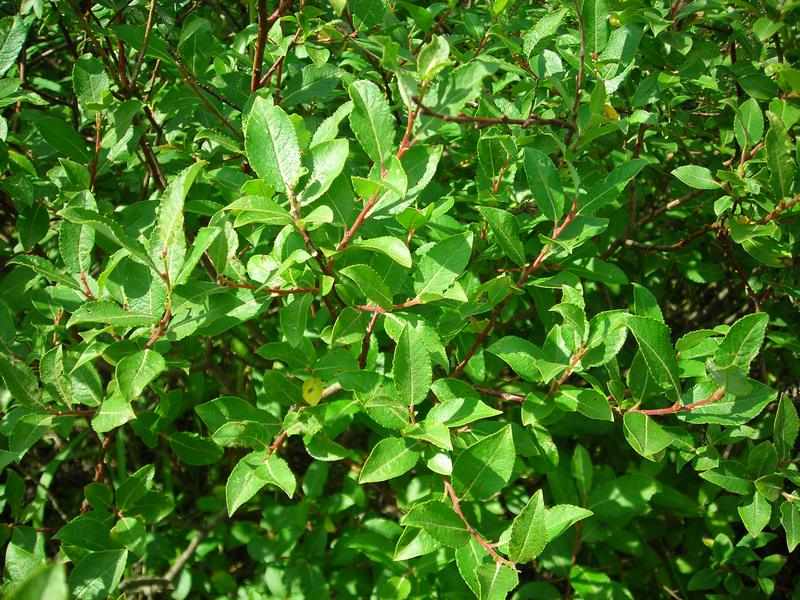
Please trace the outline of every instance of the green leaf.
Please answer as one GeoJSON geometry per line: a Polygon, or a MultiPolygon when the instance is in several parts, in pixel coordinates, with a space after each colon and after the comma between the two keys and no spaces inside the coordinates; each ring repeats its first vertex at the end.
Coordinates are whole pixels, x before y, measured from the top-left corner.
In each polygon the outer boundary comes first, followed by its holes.
{"type": "Polygon", "coordinates": [[[576,411],[591,419],[603,421],[613,421],[613,412],[606,396],[594,389],[581,389],[562,386],[555,395],[554,399],[556,404],[563,410],[576,411]]]}
{"type": "Polygon", "coordinates": [[[460,498],[465,499],[471,498],[477,500],[487,499],[502,490],[508,483],[511,477],[516,457],[511,427],[507,425],[495,433],[485,437],[470,446],[461,452],[454,463],[452,479],[453,487],[460,498]]]}
{"type": "Polygon", "coordinates": [[[750,476],[746,468],[742,463],[731,460],[722,460],[718,466],[700,473],[700,477],[729,492],[740,495],[746,495],[752,492],[753,486],[750,476]]]}
{"type": "Polygon", "coordinates": [[[407,526],[418,527],[442,544],[451,548],[459,548],[469,543],[470,535],[465,525],[453,510],[447,505],[440,501],[434,500],[416,504],[401,520],[402,525],[407,526]]]}
{"type": "Polygon", "coordinates": [[[449,237],[429,248],[419,261],[414,276],[414,289],[418,297],[423,299],[428,296],[440,294],[450,288],[466,267],[471,257],[471,234],[460,234],[449,237]]]}
{"type": "Polygon", "coordinates": [[[422,454],[421,448],[418,441],[401,438],[384,438],[375,445],[362,468],[358,483],[368,483],[384,481],[398,477],[412,469],[417,463],[422,454]]]}
{"type": "MultiPolygon", "coordinates": [[[[719,400],[698,407],[690,411],[678,413],[678,419],[689,423],[702,424],[714,423],[725,425],[741,425],[758,415],[766,406],[776,398],[776,391],[758,381],[750,379],[745,379],[744,384],[749,391],[735,394],[727,393],[719,400]]],[[[685,395],[683,404],[687,404],[707,398],[717,390],[716,385],[712,382],[706,381],[692,389],[690,394],[685,395]]]]}
{"type": "Polygon", "coordinates": [[[331,334],[331,343],[338,345],[347,345],[355,343],[364,338],[365,334],[365,330],[369,322],[370,316],[364,311],[359,310],[352,307],[346,307],[339,315],[333,327],[331,334]]]}
{"type": "Polygon", "coordinates": [[[769,316],[765,313],[754,313],[741,318],[732,325],[720,344],[714,356],[714,363],[718,369],[725,369],[736,367],[746,370],[759,351],[764,338],[769,316]]]}
{"type": "Polygon", "coordinates": [[[131,407],[130,402],[119,393],[113,393],[104,399],[99,409],[92,420],[92,427],[97,434],[102,434],[121,426],[130,421],[135,419],[136,416],[131,407]]]}
{"type": "Polygon", "coordinates": [[[88,323],[99,323],[119,327],[133,327],[154,324],[159,315],[151,315],[124,309],[114,302],[106,301],[95,301],[80,306],[72,315],[67,323],[67,327],[88,323]]]}
{"type": "Polygon", "coordinates": [[[756,491],[747,501],[737,507],[739,515],[748,532],[753,538],[757,537],[764,528],[769,522],[771,516],[772,506],[766,498],[756,491]]]}
{"type": "Polygon", "coordinates": [[[544,548],[547,542],[547,533],[545,515],[545,508],[542,490],[538,490],[531,498],[526,506],[512,522],[508,556],[512,562],[529,562],[538,556],[544,548]]]}
{"type": "Polygon", "coordinates": [[[178,432],[171,435],[169,439],[170,447],[182,462],[188,465],[195,466],[203,466],[213,464],[220,460],[224,453],[223,449],[210,440],[195,433],[185,432],[178,432]]]}
{"type": "Polygon", "coordinates": [[[533,28],[524,35],[523,50],[528,57],[539,51],[550,37],[556,34],[560,25],[568,11],[565,7],[557,10],[546,12],[536,23],[533,28]]]}
{"type": "Polygon", "coordinates": [[[118,362],[115,373],[115,377],[119,385],[120,392],[125,400],[129,402],[139,397],[147,386],[151,382],[166,369],[165,359],[156,351],[148,349],[127,356],[118,362]]]}
{"type": "Polygon", "coordinates": [[[39,399],[39,385],[37,377],[27,365],[6,355],[5,352],[0,352],[0,375],[7,389],[11,396],[23,405],[32,406],[36,406],[40,404],[39,399]]]}
{"type": "Polygon", "coordinates": [[[496,355],[508,364],[515,372],[526,380],[535,382],[543,381],[542,373],[538,366],[542,351],[529,341],[513,336],[505,336],[485,350],[496,355]]]}
{"type": "Polygon", "coordinates": [[[226,503],[228,515],[232,516],[237,509],[249,500],[269,482],[259,475],[258,471],[270,455],[267,451],[255,451],[245,456],[235,465],[228,478],[226,485],[226,503]]]}
{"type": "Polygon", "coordinates": [[[741,148],[746,148],[751,149],[760,141],[763,136],[764,128],[764,117],[758,102],[753,97],[739,105],[737,113],[734,120],[734,128],[735,136],[741,148]]]}
{"type": "MultiPolygon", "coordinates": [[[[95,230],[90,226],[73,223],[67,220],[62,220],[59,226],[59,250],[63,261],[73,274],[90,271],[92,263],[92,252],[95,241],[95,230]]],[[[90,194],[80,194],[68,202],[67,207],[80,207],[95,211],[97,207],[95,200],[90,194]]]]}
{"type": "Polygon", "coordinates": [[[13,257],[7,264],[17,264],[29,268],[37,274],[49,280],[54,282],[76,290],[80,290],[79,284],[73,279],[65,275],[48,260],[39,256],[33,255],[22,255],[13,257]]]}
{"type": "Polygon", "coordinates": [[[509,566],[498,562],[497,563],[483,564],[478,567],[477,574],[477,578],[480,592],[479,595],[480,600],[505,600],[510,592],[516,588],[519,582],[517,571],[509,566]]]}
{"type": "Polygon", "coordinates": [[[353,109],[349,116],[350,125],[358,141],[370,159],[379,166],[383,166],[392,151],[395,135],[395,124],[390,111],[389,105],[378,86],[368,80],[358,80],[350,84],[349,93],[353,103],[353,109]]]}
{"type": "Polygon", "coordinates": [[[773,434],[775,447],[779,458],[785,460],[791,459],[794,446],[800,431],[800,420],[796,409],[790,397],[786,394],[782,394],[779,401],[775,416],[773,428],[773,434]]]}
{"type": "Polygon", "coordinates": [[[593,467],[589,453],[583,445],[577,444],[575,447],[570,465],[570,471],[580,494],[587,497],[591,490],[593,477],[593,467]]]}
{"type": "Polygon", "coordinates": [[[333,139],[335,140],[324,141],[314,145],[311,151],[313,166],[310,178],[304,189],[298,196],[298,200],[303,204],[312,202],[327,192],[334,181],[341,173],[349,155],[349,142],[345,139],[333,139]]]}
{"type": "Polygon", "coordinates": [[[311,294],[304,294],[293,299],[291,303],[281,308],[280,313],[280,319],[281,329],[290,345],[297,347],[305,337],[309,309],[314,298],[311,294]]]}
{"type": "Polygon", "coordinates": [[[410,253],[406,244],[398,238],[392,237],[378,237],[365,240],[357,240],[349,245],[353,248],[359,248],[373,251],[384,254],[400,265],[406,268],[411,268],[412,264],[412,259],[410,253]]]}
{"type": "Polygon", "coordinates": [[[142,467],[124,481],[118,485],[116,492],[116,504],[120,511],[125,511],[133,507],[147,492],[152,486],[155,473],[155,469],[154,465],[147,465],[142,467]]]}
{"type": "Polygon", "coordinates": [[[61,119],[52,117],[46,117],[36,121],[36,126],[44,140],[54,148],[59,153],[79,163],[88,164],[92,159],[92,155],[87,148],[86,143],[70,125],[65,121],[61,119]]]}
{"type": "Polygon", "coordinates": [[[28,33],[30,21],[19,16],[9,16],[0,20],[0,76],[4,75],[16,62],[17,58],[25,43],[28,33]]]}
{"type": "Polygon", "coordinates": [[[608,20],[609,16],[609,11],[608,6],[605,0],[584,0],[581,4],[581,16],[584,22],[586,31],[587,54],[601,53],[605,48],[608,41],[609,24],[608,20]]]}
{"type": "Polygon", "coordinates": [[[69,600],[69,591],[64,566],[59,562],[47,562],[30,571],[26,578],[9,589],[3,597],[4,600],[69,600]]]}
{"type": "Polygon", "coordinates": [[[546,510],[547,541],[548,543],[562,534],[572,525],[593,515],[593,512],[582,507],[566,504],[559,504],[546,510]]]}
{"type": "Polygon", "coordinates": [[[89,226],[104,237],[128,251],[129,254],[144,264],[150,266],[155,272],[160,274],[160,271],[140,242],[129,237],[116,222],[92,210],[71,206],[60,211],[61,217],[73,223],[89,226]]]}
{"type": "Polygon", "coordinates": [[[397,343],[392,364],[392,373],[400,400],[409,406],[409,412],[413,414],[415,406],[424,401],[430,388],[432,380],[432,371],[430,358],[421,335],[411,325],[405,325],[397,343]]]}
{"type": "Polygon", "coordinates": [[[71,597],[75,600],[99,600],[109,598],[120,582],[126,563],[128,554],[127,550],[110,550],[91,553],[82,558],[76,563],[69,576],[68,581],[71,593],[71,597]]]}
{"type": "Polygon", "coordinates": [[[647,459],[654,460],[653,456],[670,445],[673,438],[659,425],[650,417],[642,413],[630,411],[625,413],[623,419],[626,439],[636,452],[647,459]]]}
{"type": "Polygon", "coordinates": [[[502,413],[501,411],[494,409],[475,397],[469,397],[465,398],[455,398],[445,399],[431,409],[426,416],[426,420],[432,420],[440,422],[450,427],[459,427],[475,421],[492,417],[502,413]]]}
{"type": "Polygon", "coordinates": [[[114,550],[119,549],[119,545],[112,540],[109,535],[110,523],[113,522],[113,517],[107,513],[90,511],[71,520],[68,524],[61,528],[54,537],[63,543],[92,551],[114,550]]]}
{"type": "Polygon", "coordinates": [[[291,470],[285,460],[272,453],[257,470],[257,475],[270,484],[278,487],[284,491],[291,499],[296,489],[296,478],[291,470]]]}
{"type": "Polygon", "coordinates": [[[654,295],[645,287],[633,282],[634,302],[634,313],[639,316],[648,317],[657,321],[664,322],[663,314],[654,295]]]}
{"type": "Polygon", "coordinates": [[[564,195],[557,169],[548,156],[539,150],[527,147],[524,151],[524,166],[528,181],[529,187],[535,199],[543,214],[550,220],[556,220],[560,218],[564,209],[564,195]]]}
{"type": "Polygon", "coordinates": [[[640,350],[650,373],[658,384],[664,388],[670,388],[675,399],[680,396],[679,370],[676,355],[670,340],[670,331],[666,324],[647,317],[637,316],[627,316],[626,324],[638,342],[640,350]]]}
{"type": "Polygon", "coordinates": [[[516,218],[508,212],[501,209],[481,206],[477,208],[487,221],[496,241],[506,255],[515,263],[520,266],[524,266],[526,262],[524,249],[519,237],[519,227],[516,218]]]}
{"type": "Polygon", "coordinates": [[[346,267],[340,270],[340,273],[354,282],[361,292],[368,300],[385,309],[390,310],[393,304],[390,290],[384,281],[373,269],[363,263],[346,267]]]}
{"type": "Polygon", "coordinates": [[[626,162],[614,170],[603,179],[589,188],[578,209],[578,214],[589,215],[595,213],[602,208],[616,199],[627,184],[643,170],[647,163],[644,159],[637,158],[626,162]]]}
{"type": "Polygon", "coordinates": [[[186,239],[184,231],[184,202],[189,189],[206,163],[196,162],[177,175],[169,184],[164,192],[159,206],[157,220],[157,243],[153,250],[153,254],[157,256],[163,266],[163,272],[167,274],[167,280],[171,282],[177,278],[182,268],[186,254],[186,239]]]}
{"type": "Polygon", "coordinates": [[[84,55],[75,61],[72,74],[74,90],[80,105],[87,110],[101,110],[109,96],[110,80],[103,64],[100,60],[90,55],[84,55]]]}
{"type": "Polygon", "coordinates": [[[444,68],[450,64],[449,55],[449,45],[445,36],[434,35],[429,42],[420,49],[417,55],[417,73],[424,82],[428,82],[438,73],[444,68]]]}
{"type": "Polygon", "coordinates": [[[110,531],[110,537],[117,543],[122,545],[129,551],[140,556],[144,554],[146,547],[146,541],[147,531],[142,523],[139,519],[131,517],[122,517],[110,531]]]}
{"type": "Polygon", "coordinates": [[[793,552],[800,542],[800,507],[794,502],[785,501],[780,505],[781,523],[786,534],[786,541],[788,552],[793,552]]]}
{"type": "Polygon", "coordinates": [[[687,165],[676,168],[671,172],[674,176],[689,187],[697,189],[719,189],[719,183],[713,177],[709,168],[692,165],[687,165]]]}
{"type": "Polygon", "coordinates": [[[234,227],[239,227],[255,223],[270,225],[287,225],[292,223],[292,219],[289,213],[272,200],[261,196],[246,196],[237,200],[225,207],[225,210],[229,210],[235,216],[234,227]]]}
{"type": "Polygon", "coordinates": [[[288,194],[292,193],[303,172],[300,155],[300,149],[295,129],[288,115],[279,107],[269,103],[265,98],[259,96],[254,100],[245,129],[245,150],[251,166],[258,176],[274,189],[288,194]]]}
{"type": "Polygon", "coordinates": [[[771,111],[767,111],[767,117],[770,124],[770,128],[766,136],[766,159],[771,177],[771,186],[773,194],[776,200],[781,200],[792,193],[794,176],[794,161],[790,154],[791,144],[787,130],[780,118],[771,111]]]}

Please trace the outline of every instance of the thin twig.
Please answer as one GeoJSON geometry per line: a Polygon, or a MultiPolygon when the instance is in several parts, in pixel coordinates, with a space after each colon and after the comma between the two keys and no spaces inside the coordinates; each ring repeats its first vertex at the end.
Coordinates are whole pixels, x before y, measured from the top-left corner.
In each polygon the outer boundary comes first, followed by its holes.
{"type": "Polygon", "coordinates": [[[786,210],[794,206],[800,202],[800,193],[791,200],[789,201],[781,201],[778,207],[770,213],[758,221],[758,224],[762,225],[772,220],[786,210]]]}
{"type": "Polygon", "coordinates": [[[261,85],[261,72],[265,47],[267,39],[267,35],[273,24],[280,18],[291,3],[292,0],[281,0],[275,11],[269,16],[266,15],[266,0],[258,0],[257,8],[258,16],[258,33],[254,55],[254,59],[251,77],[251,93],[255,92],[261,85]]]}
{"type": "Polygon", "coordinates": [[[436,118],[446,122],[452,122],[464,124],[474,124],[478,129],[496,125],[516,125],[526,128],[538,125],[540,126],[549,125],[561,127],[571,130],[575,125],[563,119],[555,118],[544,118],[534,115],[530,115],[524,119],[512,118],[504,114],[498,117],[483,117],[464,114],[463,112],[454,115],[438,112],[422,104],[419,98],[414,99],[422,114],[436,118]]]}
{"type": "Polygon", "coordinates": [[[451,500],[454,510],[466,527],[468,532],[492,557],[496,563],[504,564],[514,569],[516,568],[516,564],[509,560],[501,556],[494,550],[494,546],[484,538],[473,528],[464,515],[460,505],[460,501],[455,492],[450,482],[445,478],[444,483],[445,490],[451,500]]]}
{"type": "Polygon", "coordinates": [[[175,59],[179,70],[187,82],[195,93],[200,99],[206,108],[229,129],[232,131],[237,138],[241,138],[242,135],[240,131],[234,127],[226,117],[220,113],[218,109],[211,103],[199,89],[195,79],[187,70],[179,54],[174,49],[170,48],[171,53],[175,59]]]}
{"type": "Polygon", "coordinates": [[[163,579],[170,585],[178,574],[190,559],[199,545],[225,516],[227,513],[227,509],[223,508],[198,532],[178,558],[164,575],[163,579]]]}
{"type": "Polygon", "coordinates": [[[359,367],[363,370],[365,368],[367,356],[369,351],[370,340],[378,318],[381,313],[375,310],[367,326],[364,338],[362,342],[361,351],[358,358],[359,367]]]}
{"type": "Polygon", "coordinates": [[[150,2],[142,46],[137,55],[134,69],[131,75],[130,81],[135,85],[142,66],[145,54],[148,46],[152,31],[154,19],[156,0],[150,0],[150,2]]]}
{"type": "Polygon", "coordinates": [[[499,390],[477,386],[473,386],[474,389],[480,393],[485,395],[498,398],[505,401],[524,402],[525,398],[523,395],[506,392],[499,390]]]}
{"type": "Polygon", "coordinates": [[[657,409],[644,409],[632,408],[626,412],[634,412],[644,414],[650,416],[660,416],[674,414],[680,412],[684,412],[693,410],[699,407],[721,399],[725,394],[725,389],[719,389],[707,398],[695,402],[687,405],[681,405],[680,400],[676,401],[673,405],[667,408],[657,409]]]}
{"type": "MultiPolygon", "coordinates": [[[[512,296],[510,291],[506,296],[495,308],[491,314],[488,323],[480,333],[473,344],[462,359],[451,373],[450,378],[458,378],[462,372],[495,325],[500,315],[512,296]]],[[[546,244],[542,249],[537,257],[529,267],[523,270],[517,282],[516,287],[521,287],[530,275],[541,266],[551,250],[551,244],[546,244]]],[[[569,224],[575,219],[578,197],[576,196],[568,213],[560,225],[555,226],[552,236],[552,240],[557,240],[569,224]]]]}

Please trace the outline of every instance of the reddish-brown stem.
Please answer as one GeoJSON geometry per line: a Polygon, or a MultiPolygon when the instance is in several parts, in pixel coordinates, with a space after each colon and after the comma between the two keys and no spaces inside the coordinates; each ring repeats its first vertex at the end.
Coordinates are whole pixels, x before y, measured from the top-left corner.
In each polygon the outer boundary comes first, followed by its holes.
{"type": "Polygon", "coordinates": [[[454,510],[466,527],[468,532],[487,552],[497,563],[504,564],[512,568],[516,568],[516,564],[498,554],[494,549],[494,545],[481,536],[470,524],[466,518],[460,506],[460,501],[455,492],[450,482],[445,478],[444,483],[445,491],[451,500],[454,510]]]}
{"type": "Polygon", "coordinates": [[[425,303],[418,298],[414,298],[403,303],[393,305],[391,309],[384,309],[383,307],[370,305],[359,305],[355,307],[360,310],[370,312],[377,314],[382,314],[394,311],[408,308],[423,304],[425,303]]]}
{"type": "Polygon", "coordinates": [[[553,383],[548,393],[551,397],[568,379],[572,373],[576,365],[588,350],[586,347],[581,347],[572,357],[569,365],[562,375],[553,383]]]}
{"type": "Polygon", "coordinates": [[[415,56],[419,52],[423,45],[432,39],[433,35],[436,34],[452,11],[461,4],[462,0],[457,0],[452,6],[443,11],[439,18],[431,29],[423,38],[417,46],[414,52],[415,56]]]}
{"type": "Polygon", "coordinates": [[[258,20],[258,33],[254,55],[254,59],[251,78],[251,94],[263,86],[261,74],[264,52],[268,33],[272,26],[278,19],[282,17],[292,0],[280,0],[279,5],[273,13],[267,16],[266,0],[258,0],[257,6],[258,20]]]}
{"type": "Polygon", "coordinates": [[[690,243],[712,230],[716,230],[720,227],[719,223],[714,222],[705,226],[677,242],[673,244],[644,244],[630,239],[625,241],[625,245],[638,250],[647,251],[673,252],[681,249],[690,243]]]}
{"type": "Polygon", "coordinates": [[[568,129],[572,129],[573,125],[566,120],[560,119],[541,118],[535,115],[531,115],[524,119],[520,119],[512,118],[505,114],[498,117],[483,117],[468,115],[463,113],[459,113],[454,115],[437,112],[423,105],[420,98],[414,98],[422,114],[436,118],[448,122],[452,122],[466,124],[474,124],[479,129],[491,126],[504,124],[509,125],[517,125],[525,128],[537,125],[550,125],[562,127],[568,129]]]}
{"type": "Polygon", "coordinates": [[[369,212],[377,201],[379,192],[375,192],[365,203],[356,219],[351,226],[345,233],[341,241],[337,246],[337,251],[343,250],[348,246],[350,241],[365,220],[369,212]]]}
{"type": "Polygon", "coordinates": [[[761,305],[759,300],[751,286],[740,265],[735,256],[730,244],[725,236],[720,235],[720,239],[725,253],[730,263],[743,285],[746,293],[748,297],[753,304],[756,312],[761,312],[761,305]]]}
{"type": "MultiPolygon", "coordinates": [[[[301,220],[300,208],[296,198],[292,190],[287,190],[286,193],[290,203],[291,214],[297,229],[301,235],[311,255],[318,264],[323,274],[332,277],[333,273],[329,265],[325,263],[322,256],[311,239],[301,220]]],[[[336,314],[327,298],[323,298],[330,311],[333,318],[336,318],[336,314]]],[[[335,290],[332,293],[339,302],[341,306],[346,306],[335,290]]]]}
{"type": "Polygon", "coordinates": [[[587,43],[586,28],[582,17],[581,2],[576,0],[575,5],[576,14],[580,35],[579,65],[576,80],[576,88],[574,101],[572,109],[572,117],[570,123],[570,127],[565,137],[564,147],[569,147],[577,127],[578,114],[581,100],[585,70],[587,43]]]}
{"type": "Polygon", "coordinates": [[[102,120],[103,114],[101,110],[96,111],[95,128],[95,151],[94,156],[90,164],[90,190],[93,190],[96,177],[101,147],[102,120]]]}
{"type": "MultiPolygon", "coordinates": [[[[513,294],[509,293],[495,308],[491,314],[488,323],[480,333],[473,344],[467,352],[464,357],[450,374],[450,378],[457,378],[467,365],[472,357],[484,341],[494,326],[503,310],[513,294]]],[[[531,265],[521,273],[516,285],[520,287],[524,284],[528,277],[539,268],[549,254],[551,246],[547,244],[542,249],[537,257],[531,265]]],[[[552,236],[552,240],[557,240],[569,224],[575,219],[578,199],[576,195],[569,212],[565,217],[560,225],[555,226],[552,236]]]]}
{"type": "Polygon", "coordinates": [[[166,307],[163,315],[154,329],[148,341],[145,345],[146,350],[152,348],[156,341],[166,333],[171,317],[171,304],[168,297],[166,307]]]}
{"type": "Polygon", "coordinates": [[[133,85],[136,85],[136,81],[140,72],[151,35],[154,21],[154,13],[156,4],[156,0],[150,0],[150,2],[142,45],[138,53],[133,71],[130,79],[133,85]]]}
{"type": "Polygon", "coordinates": [[[792,200],[788,201],[781,201],[778,207],[770,213],[758,221],[758,224],[764,224],[770,221],[779,215],[786,210],[794,206],[800,202],[800,195],[796,195],[792,200]]]}
{"type": "Polygon", "coordinates": [[[671,407],[659,409],[643,409],[633,408],[627,412],[635,412],[651,416],[660,416],[674,414],[680,412],[684,412],[693,410],[699,407],[721,399],[725,394],[725,389],[719,389],[707,398],[697,401],[687,405],[681,405],[679,399],[671,407]]]}
{"type": "Polygon", "coordinates": [[[369,351],[370,340],[376,324],[377,320],[381,313],[376,311],[373,314],[366,329],[365,336],[362,342],[361,351],[358,358],[359,367],[363,370],[365,368],[367,356],[369,351]]]}
{"type": "Polygon", "coordinates": [[[82,416],[80,417],[92,416],[96,413],[97,409],[80,409],[64,410],[60,410],[45,408],[44,410],[48,413],[54,416],[82,416]]]}
{"type": "MultiPolygon", "coordinates": [[[[337,251],[341,251],[348,247],[351,240],[366,219],[370,211],[377,202],[380,192],[376,191],[365,203],[351,227],[345,231],[343,238],[337,246],[337,251]]],[[[401,159],[407,150],[413,145],[414,141],[410,139],[416,119],[420,113],[421,103],[417,107],[414,111],[409,110],[405,133],[396,154],[397,159],[401,159]]],[[[425,89],[424,84],[419,93],[424,96],[425,89]]],[[[327,266],[331,267],[332,259],[327,266]]]]}
{"type": "Polygon", "coordinates": [[[283,430],[268,448],[268,458],[277,450],[287,437],[287,431],[283,430]]]}
{"type": "Polygon", "coordinates": [[[163,191],[167,186],[167,181],[165,175],[161,166],[152,149],[146,139],[146,133],[143,133],[139,143],[145,160],[146,165],[151,177],[155,182],[157,187],[163,191]]]}
{"type": "Polygon", "coordinates": [[[218,109],[210,102],[200,90],[194,77],[187,70],[179,54],[175,50],[169,49],[175,59],[179,70],[186,81],[207,109],[230,130],[232,131],[237,138],[241,137],[240,131],[234,127],[226,117],[220,113],[218,109]]]}
{"type": "Polygon", "coordinates": [[[272,76],[275,72],[283,63],[290,50],[297,44],[302,33],[302,28],[298,27],[292,40],[286,50],[286,53],[282,54],[271,66],[265,74],[261,78],[258,84],[258,89],[268,84],[272,76]]]}
{"type": "Polygon", "coordinates": [[[318,287],[286,289],[256,286],[248,282],[236,283],[227,279],[220,278],[219,283],[226,287],[247,289],[260,292],[272,294],[278,296],[306,293],[317,293],[321,290],[318,287]]]}
{"type": "Polygon", "coordinates": [[[498,398],[505,401],[524,402],[525,396],[518,394],[510,393],[499,390],[477,386],[473,386],[474,389],[480,393],[485,395],[498,398]]]}
{"type": "Polygon", "coordinates": [[[488,41],[489,41],[490,37],[488,34],[482,38],[475,51],[472,58],[477,58],[477,57],[482,51],[488,41]]]}
{"type": "Polygon", "coordinates": [[[89,287],[85,272],[82,270],[80,276],[83,287],[82,291],[85,297],[90,300],[94,302],[95,298],[89,287]]]}
{"type": "Polygon", "coordinates": [[[95,467],[94,482],[101,482],[104,480],[105,470],[105,458],[107,449],[111,441],[111,435],[105,435],[100,442],[98,461],[95,467]]]}
{"type": "Polygon", "coordinates": [[[261,77],[261,71],[268,30],[266,25],[267,17],[267,9],[266,0],[257,0],[257,11],[258,31],[253,61],[250,88],[251,95],[257,90],[261,77]]]}

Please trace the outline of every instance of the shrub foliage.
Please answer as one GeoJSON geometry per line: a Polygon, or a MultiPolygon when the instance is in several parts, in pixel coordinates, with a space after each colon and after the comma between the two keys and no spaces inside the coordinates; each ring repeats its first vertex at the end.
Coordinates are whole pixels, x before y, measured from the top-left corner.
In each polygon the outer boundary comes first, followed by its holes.
{"type": "Polygon", "coordinates": [[[292,1],[27,0],[0,3],[0,129],[2,294],[0,298],[0,465],[4,598],[185,598],[663,598],[789,597],[800,572],[789,556],[800,543],[797,386],[798,378],[797,168],[800,77],[796,2],[760,2],[451,0],[447,3],[375,0],[292,1]]]}

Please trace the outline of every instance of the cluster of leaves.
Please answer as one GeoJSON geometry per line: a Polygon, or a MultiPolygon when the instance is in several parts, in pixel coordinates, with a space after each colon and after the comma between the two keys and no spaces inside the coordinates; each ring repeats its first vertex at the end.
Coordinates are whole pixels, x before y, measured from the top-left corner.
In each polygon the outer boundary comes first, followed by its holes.
{"type": "Polygon", "coordinates": [[[613,0],[390,2],[383,0],[279,1],[25,0],[0,4],[0,210],[4,216],[0,240],[0,428],[2,592],[6,598],[41,599],[170,596],[174,598],[478,598],[789,597],[800,570],[788,557],[800,543],[797,386],[800,379],[797,242],[800,69],[796,2],[620,2],[613,0]]]}

